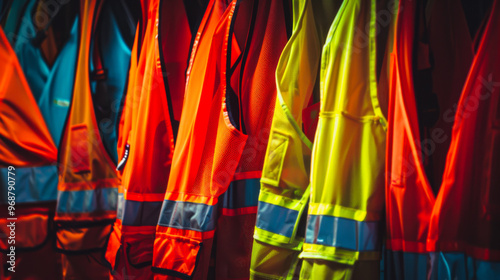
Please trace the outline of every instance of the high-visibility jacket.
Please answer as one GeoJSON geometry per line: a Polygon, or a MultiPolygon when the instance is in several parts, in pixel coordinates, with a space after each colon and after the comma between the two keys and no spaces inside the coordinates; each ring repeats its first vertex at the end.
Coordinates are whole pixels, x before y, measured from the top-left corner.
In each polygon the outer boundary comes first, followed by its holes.
{"type": "Polygon", "coordinates": [[[282,48],[287,40],[285,21],[285,8],[282,1],[231,1],[227,6],[226,1],[212,0],[208,5],[194,42],[187,74],[186,90],[181,119],[168,185],[157,228],[153,261],[153,271],[180,278],[193,277],[197,279],[207,279],[210,256],[214,246],[215,274],[216,279],[248,278],[252,243],[251,235],[253,231],[261,170],[270,127],[276,90],[272,75],[274,71],[282,48]]]}
{"type": "MultiPolygon", "coordinates": [[[[53,166],[57,160],[57,150],[38,106],[33,96],[14,52],[2,29],[0,29],[0,70],[1,74],[0,79],[0,164],[2,168],[1,177],[3,205],[7,210],[8,192],[13,192],[16,200],[24,201],[23,193],[29,193],[22,189],[32,187],[22,171],[24,167],[53,166]],[[9,189],[9,182],[15,180],[14,189],[9,189]],[[8,166],[13,166],[16,170],[9,169],[8,166]],[[14,179],[8,180],[8,176],[14,179]]],[[[36,211],[18,221],[19,238],[16,246],[30,248],[42,244],[47,236],[48,226],[48,210],[36,211]],[[31,238],[23,238],[23,233],[30,234],[31,238]],[[32,233],[37,231],[41,234],[33,236],[32,233]]],[[[11,235],[6,223],[1,223],[1,230],[4,234],[0,244],[0,248],[5,250],[9,247],[7,237],[11,235]]],[[[33,169],[34,178],[45,178],[38,172],[43,172],[43,168],[33,169]]],[[[16,217],[23,213],[14,211],[16,217]]],[[[40,179],[40,184],[46,183],[40,179]]],[[[40,190],[34,190],[35,194],[40,190]]]]}
{"type": "Polygon", "coordinates": [[[96,119],[90,84],[90,49],[92,36],[102,2],[96,1],[81,1],[79,21],[80,39],[75,81],[69,114],[63,134],[59,151],[59,173],[58,196],[56,212],[54,219],[56,226],[56,247],[63,252],[87,252],[104,248],[106,240],[116,216],[117,198],[117,188],[120,182],[115,171],[115,165],[104,148],[96,119]]]}
{"type": "Polygon", "coordinates": [[[386,120],[382,112],[378,96],[387,93],[377,92],[376,55],[376,1],[366,1],[344,0],[331,27],[323,49],[320,73],[320,87],[321,101],[318,125],[314,141],[311,168],[311,194],[309,202],[305,239],[300,257],[304,259],[301,270],[301,279],[367,279],[379,277],[379,272],[382,240],[384,200],[384,183],[386,120]]]}
{"type": "MultiPolygon", "coordinates": [[[[76,20],[71,29],[68,40],[62,44],[61,49],[54,62],[50,67],[41,55],[41,47],[37,44],[31,43],[36,33],[32,15],[35,11],[37,1],[17,1],[12,4],[6,17],[5,30],[19,61],[20,65],[24,72],[34,98],[50,133],[56,148],[59,143],[64,122],[68,111],[74,75],[74,63],[76,59],[78,34],[76,20]]],[[[39,166],[35,161],[31,167],[29,163],[18,166],[17,173],[18,186],[16,204],[43,202],[55,202],[57,198],[57,168],[54,162],[48,165],[39,166]]],[[[0,172],[6,176],[8,170],[1,168],[0,172]]],[[[1,181],[2,188],[5,181],[1,181]]],[[[41,232],[40,236],[47,236],[41,232]]],[[[13,138],[9,134],[7,138],[13,138]]]]}
{"type": "MultiPolygon", "coordinates": [[[[291,32],[291,20],[290,1],[238,1],[228,39],[233,41],[233,49],[227,49],[226,62],[232,61],[225,72],[226,101],[224,105],[228,111],[228,116],[236,123],[241,122],[235,126],[248,136],[244,145],[240,146],[242,153],[233,176],[227,168],[225,176],[214,172],[218,180],[228,180],[229,186],[219,199],[220,216],[217,221],[215,237],[215,279],[248,279],[252,253],[253,235],[256,218],[262,170],[271,127],[277,92],[274,74],[282,51],[287,42],[291,32]],[[236,95],[239,100],[240,111],[237,108],[236,95]],[[240,62],[237,61],[240,54],[240,62]]],[[[218,162],[229,165],[237,163],[222,159],[218,162]]]]}
{"type": "Polygon", "coordinates": [[[500,58],[494,54],[500,42],[498,34],[500,26],[500,1],[494,1],[476,41],[475,54],[456,109],[451,139],[441,184],[437,196],[433,192],[423,166],[423,157],[429,155],[427,149],[432,143],[441,141],[446,135],[437,135],[421,140],[414,90],[414,78],[412,74],[415,34],[414,22],[416,11],[416,1],[401,1],[392,67],[387,154],[387,171],[386,196],[387,206],[386,279],[492,279],[498,276],[500,269],[500,243],[498,239],[500,215],[497,201],[499,200],[498,186],[499,126],[498,112],[500,79],[500,58]]]}
{"type": "Polygon", "coordinates": [[[9,272],[4,264],[0,269],[3,279],[22,279],[30,277],[34,279],[48,278],[59,279],[60,271],[58,256],[51,248],[50,235],[50,218],[54,209],[54,204],[41,203],[22,203],[29,199],[45,197],[39,192],[49,191],[53,180],[57,181],[57,176],[44,176],[48,169],[53,168],[57,160],[57,150],[38,106],[25,78],[15,53],[0,27],[0,81],[0,166],[3,170],[0,174],[2,197],[0,216],[0,248],[1,252],[0,259],[4,263],[11,259],[7,254],[11,252],[10,247],[15,245],[16,267],[16,272],[9,272]],[[34,266],[32,262],[40,252],[50,259],[40,261],[34,266]],[[15,222],[15,244],[10,238],[12,229],[6,226],[11,222],[15,222]],[[9,201],[17,202],[11,211],[9,201]],[[44,182],[44,178],[53,178],[44,182]],[[14,220],[7,220],[7,218],[17,218],[14,220]]]}
{"type": "Polygon", "coordinates": [[[300,267],[298,255],[301,251],[305,235],[304,224],[310,192],[309,181],[312,141],[315,127],[312,123],[317,119],[319,108],[317,104],[309,106],[314,99],[313,92],[317,83],[322,45],[329,27],[338,8],[337,4],[328,0],[315,3],[309,0],[295,0],[293,4],[293,34],[282,52],[276,71],[277,95],[271,131],[262,174],[257,217],[252,255],[251,274],[252,279],[292,279],[297,276],[300,267]],[[302,127],[312,127],[308,139],[307,130],[302,127]]]}
{"type": "Polygon", "coordinates": [[[142,13],[142,20],[139,25],[132,52],[128,83],[128,90],[121,122],[119,142],[122,159],[117,167],[122,173],[122,186],[119,190],[118,199],[118,213],[114,228],[107,246],[106,258],[111,265],[113,277],[119,279],[136,276],[146,279],[153,279],[151,268],[155,231],[168,180],[174,147],[174,135],[172,125],[173,112],[170,112],[172,96],[177,100],[182,100],[184,87],[168,87],[179,79],[183,80],[191,37],[187,17],[182,1],[156,1],[141,1],[142,13]],[[162,54],[164,43],[169,45],[169,54],[162,54]],[[164,69],[167,63],[175,76],[165,74],[168,70],[164,69]],[[165,55],[169,55],[169,59],[165,61],[165,55]]]}
{"type": "MultiPolygon", "coordinates": [[[[16,1],[10,6],[6,18],[6,31],[20,62],[31,90],[56,145],[58,145],[66,119],[72,94],[78,50],[79,26],[74,12],[80,4],[73,2],[61,6],[45,1],[28,0],[30,1],[16,1]],[[69,33],[59,37],[54,35],[55,28],[68,28],[69,33]],[[56,26],[61,20],[69,23],[67,27],[56,26]],[[44,21],[48,15],[51,21],[44,21]]],[[[18,182],[16,191],[17,209],[16,213],[18,238],[17,239],[17,248],[32,252],[18,255],[18,265],[20,270],[26,270],[25,265],[39,252],[48,256],[42,261],[37,260],[39,269],[34,268],[31,272],[42,278],[52,277],[57,278],[61,273],[59,254],[50,255],[54,237],[51,218],[56,208],[57,190],[57,168],[55,162],[50,165],[33,167],[19,166],[16,173],[18,182]]],[[[122,59],[129,51],[127,46],[120,48],[122,32],[117,32],[117,23],[109,12],[105,11],[106,17],[102,17],[98,25],[98,36],[105,39],[99,43],[100,51],[104,54],[103,67],[112,64],[115,68],[108,68],[105,82],[107,86],[107,95],[122,93],[125,79],[125,70],[127,66],[119,63],[128,63],[128,58],[122,59]]],[[[109,5],[105,5],[103,9],[109,9],[109,5]]],[[[17,273],[18,278],[23,274],[17,273]]],[[[109,139],[106,134],[105,139],[109,139]]]]}
{"type": "MultiPolygon", "coordinates": [[[[56,36],[52,24],[38,20],[38,24],[45,24],[44,32],[46,36],[38,37],[36,24],[39,8],[45,8],[46,2],[32,0],[30,1],[14,1],[5,12],[5,31],[17,58],[30,89],[30,94],[35,101],[36,110],[42,115],[35,118],[43,119],[53,144],[58,145],[68,110],[73,84],[77,49],[78,31],[74,13],[65,14],[59,13],[57,20],[64,20],[68,24],[56,36]],[[57,45],[53,44],[57,39],[57,45]],[[51,55],[46,57],[47,52],[51,55]]],[[[1,273],[8,279],[23,279],[27,278],[38,279],[60,279],[62,275],[60,255],[53,248],[54,238],[52,220],[56,207],[58,175],[56,163],[57,151],[53,161],[40,165],[35,157],[20,165],[14,165],[15,169],[11,174],[15,174],[15,185],[16,251],[16,273],[1,273]],[[41,254],[44,258],[40,259],[41,254]]],[[[8,169],[2,167],[0,188],[6,197],[8,189],[8,169]]],[[[2,231],[8,236],[9,232],[3,230],[8,221],[8,211],[1,211],[2,231]]],[[[12,119],[31,117],[23,111],[17,111],[16,116],[12,115],[12,119]]],[[[19,140],[12,131],[4,136],[14,142],[19,140]]],[[[77,8],[72,4],[68,4],[63,10],[71,10],[77,8]]],[[[44,15],[53,19],[57,15],[43,11],[44,15]]],[[[35,135],[29,141],[36,141],[42,135],[35,135]]],[[[0,120],[5,118],[2,114],[0,120]]],[[[26,105],[31,103],[26,100],[26,105]]],[[[16,160],[12,157],[9,161],[16,160]]],[[[5,147],[11,149],[11,145],[5,147]]]]}
{"type": "MultiPolygon", "coordinates": [[[[38,5],[39,1],[34,0],[13,2],[6,19],[5,31],[13,46],[30,87],[43,115],[56,146],[59,145],[66,117],[68,112],[74,80],[75,67],[78,45],[78,19],[57,13],[51,14],[52,18],[58,16],[67,17],[72,21],[69,37],[66,42],[58,43],[63,46],[58,50],[54,47],[55,43],[47,42],[48,48],[43,42],[55,40],[52,30],[52,25],[44,22],[48,30],[39,31],[34,21],[39,19],[32,14],[39,15],[38,5]],[[51,65],[44,57],[44,51],[50,53],[58,51],[57,56],[51,65]],[[43,38],[40,34],[46,34],[43,38]],[[19,9],[22,13],[18,14],[19,9]],[[38,37],[44,39],[35,39],[38,37]]],[[[56,185],[54,185],[54,195],[56,192],[56,185]]],[[[54,174],[58,172],[54,167],[54,174]]]]}

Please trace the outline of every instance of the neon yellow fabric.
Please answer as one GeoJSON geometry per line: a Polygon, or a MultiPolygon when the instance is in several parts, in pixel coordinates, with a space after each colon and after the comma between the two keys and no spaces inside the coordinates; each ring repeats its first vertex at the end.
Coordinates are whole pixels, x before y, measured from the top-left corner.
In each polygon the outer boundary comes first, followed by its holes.
{"type": "Polygon", "coordinates": [[[337,279],[343,279],[347,280],[354,279],[364,280],[371,279],[379,279],[379,274],[373,272],[378,270],[380,266],[380,261],[370,261],[356,262],[353,266],[335,262],[320,260],[304,260],[300,274],[300,280],[337,279]]]}
{"type": "Polygon", "coordinates": [[[271,131],[261,181],[261,190],[259,198],[259,207],[252,254],[251,279],[297,279],[300,268],[296,269],[304,238],[305,228],[299,225],[305,217],[309,195],[309,171],[312,144],[302,130],[302,114],[312,97],[318,74],[322,43],[326,37],[326,32],[339,6],[336,1],[326,0],[313,3],[309,0],[293,0],[293,33],[282,53],[276,71],[276,78],[278,93],[271,131]]]}
{"type": "Polygon", "coordinates": [[[381,110],[378,99],[376,69],[376,1],[345,0],[342,5],[331,27],[323,49],[320,74],[320,85],[321,103],[319,119],[313,149],[311,168],[311,193],[305,242],[300,257],[305,259],[300,279],[353,279],[357,273],[355,267],[362,266],[372,278],[378,278],[378,262],[380,255],[381,233],[382,225],[378,222],[383,218],[384,196],[385,137],[386,120],[381,110]],[[370,261],[364,266],[359,260],[370,261]]]}

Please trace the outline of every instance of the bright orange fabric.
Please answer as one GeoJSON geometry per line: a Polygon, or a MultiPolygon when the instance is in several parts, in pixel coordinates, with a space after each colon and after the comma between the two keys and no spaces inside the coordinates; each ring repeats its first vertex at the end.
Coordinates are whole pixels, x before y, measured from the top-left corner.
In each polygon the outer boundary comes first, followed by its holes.
{"type": "MultiPolygon", "coordinates": [[[[229,28],[230,18],[234,13],[236,1],[231,2],[228,8],[223,1],[211,0],[208,5],[195,39],[187,72],[186,92],[176,146],[165,200],[174,203],[185,201],[213,207],[217,202],[217,196],[223,193],[229,184],[235,169],[245,142],[246,136],[232,126],[227,118],[227,113],[223,113],[222,106],[223,102],[221,76],[221,67],[225,67],[225,63],[221,60],[224,39],[229,28]],[[221,180],[213,177],[221,174],[221,180]],[[223,159],[233,164],[224,164],[223,159]]],[[[155,272],[159,272],[175,277],[181,275],[196,276],[200,279],[207,279],[208,261],[205,257],[201,263],[202,269],[195,273],[196,256],[211,252],[210,242],[204,242],[202,250],[203,233],[199,231],[188,229],[180,229],[162,226],[160,222],[157,231],[153,260],[153,268],[155,272]],[[181,244],[185,244],[172,251],[173,246],[181,244]]]]}
{"type": "MultiPolygon", "coordinates": [[[[57,150],[42,115],[29,87],[16,55],[5,35],[3,30],[0,26],[0,163],[0,167],[14,166],[15,168],[54,165],[57,161],[57,150]]],[[[7,204],[1,205],[0,221],[0,249],[5,251],[0,254],[0,258],[4,264],[9,260],[10,246],[15,245],[16,268],[14,273],[7,271],[7,266],[2,265],[0,272],[2,279],[40,279],[45,278],[60,279],[61,273],[60,255],[53,250],[53,235],[50,219],[55,207],[54,203],[19,204],[15,205],[15,221],[6,220],[10,216],[7,210],[7,204]],[[6,226],[11,222],[15,222],[15,244],[9,238],[12,229],[6,226]],[[40,261],[40,255],[46,258],[40,261]]],[[[18,181],[14,187],[18,190],[29,185],[19,183],[19,177],[11,176],[18,181]]],[[[12,174],[16,174],[16,170],[12,170],[12,174]]],[[[13,193],[20,194],[15,189],[13,193]]],[[[7,186],[7,182],[3,183],[7,186]]]]}
{"type": "Polygon", "coordinates": [[[216,279],[247,278],[249,274],[253,230],[257,203],[257,195],[253,205],[239,204],[242,200],[246,200],[255,188],[254,194],[258,193],[258,184],[249,183],[259,180],[268,139],[276,95],[274,73],[281,51],[287,40],[284,1],[230,1],[214,0],[209,3],[195,39],[187,72],[186,90],[180,126],[172,163],[172,168],[156,234],[153,267],[155,272],[175,277],[192,277],[197,280],[209,278],[210,252],[214,252],[214,270],[216,279]],[[230,249],[226,244],[234,244],[230,249]]]}
{"type": "Polygon", "coordinates": [[[80,3],[80,42],[73,96],[65,130],[62,137],[59,154],[59,160],[60,166],[58,192],[59,190],[58,206],[54,220],[57,228],[57,245],[59,249],[70,251],[82,251],[104,247],[106,240],[111,228],[111,224],[116,216],[116,209],[102,210],[98,208],[90,212],[61,211],[62,206],[72,209],[75,205],[70,205],[71,201],[61,201],[61,194],[66,193],[70,197],[84,191],[89,191],[94,194],[112,189],[117,188],[120,182],[115,171],[115,165],[105,150],[99,132],[95,117],[89,78],[90,45],[93,28],[100,6],[97,1],[82,1],[80,3]],[[99,223],[86,230],[84,225],[89,226],[93,223],[99,223]]]}
{"type": "Polygon", "coordinates": [[[52,164],[57,161],[57,150],[52,139],[41,113],[28,85],[18,61],[15,53],[1,28],[0,29],[0,113],[1,118],[0,125],[0,167],[5,167],[12,165],[16,167],[31,166],[38,166],[52,164]]]}
{"type": "Polygon", "coordinates": [[[123,159],[119,166],[122,173],[122,188],[119,195],[118,216],[107,247],[106,258],[111,265],[113,278],[120,279],[124,275],[149,279],[153,278],[151,267],[155,229],[167,185],[174,147],[174,137],[171,118],[172,114],[169,110],[172,100],[176,100],[177,111],[182,109],[182,100],[184,88],[177,85],[184,82],[182,66],[186,67],[189,45],[191,37],[183,3],[179,0],[162,2],[158,0],[149,1],[143,0],[141,4],[142,8],[142,21],[139,26],[132,51],[128,83],[128,90],[120,126],[119,141],[119,151],[123,159]],[[165,49],[169,50],[168,59],[160,53],[165,49]],[[164,75],[167,73],[175,73],[176,75],[164,75]],[[167,65],[168,69],[161,69],[167,65]]]}

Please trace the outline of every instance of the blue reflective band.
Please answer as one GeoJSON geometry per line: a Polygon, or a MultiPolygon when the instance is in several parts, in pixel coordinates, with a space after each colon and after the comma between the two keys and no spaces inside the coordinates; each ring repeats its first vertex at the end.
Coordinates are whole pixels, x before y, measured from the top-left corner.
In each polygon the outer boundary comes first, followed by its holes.
{"type": "Polygon", "coordinates": [[[419,253],[414,253],[399,251],[385,250],[383,255],[384,259],[384,278],[380,279],[396,280],[399,279],[430,279],[434,280],[445,279],[455,279],[459,280],[476,279],[497,279],[500,274],[500,262],[492,262],[475,259],[463,253],[455,252],[441,252],[419,253]]]}
{"type": "Polygon", "coordinates": [[[290,209],[280,206],[259,201],[258,204],[257,220],[256,227],[260,229],[275,233],[283,236],[291,238],[292,236],[295,225],[297,222],[299,211],[294,210],[290,209]]]}
{"type": "Polygon", "coordinates": [[[134,226],[156,226],[158,222],[158,219],[162,205],[162,201],[158,202],[141,201],[125,200],[123,194],[118,194],[118,207],[117,218],[121,220],[123,225],[134,226]]]}
{"type": "Polygon", "coordinates": [[[222,202],[223,208],[230,209],[234,209],[248,207],[254,207],[258,205],[258,198],[260,190],[260,178],[253,179],[248,179],[232,181],[227,191],[223,194],[219,200],[222,202]]]}
{"type": "Polygon", "coordinates": [[[56,201],[57,197],[57,191],[58,179],[57,166],[53,165],[48,166],[17,168],[11,172],[16,175],[8,175],[8,168],[0,168],[0,203],[7,203],[8,186],[8,177],[15,178],[14,192],[16,195],[16,203],[43,202],[52,201],[56,201]]]}
{"type": "Polygon", "coordinates": [[[158,224],[161,226],[183,229],[205,232],[206,231],[210,231],[215,229],[216,211],[216,206],[208,205],[200,203],[177,201],[165,200],[162,207],[160,217],[158,224]]]}
{"type": "Polygon", "coordinates": [[[58,195],[57,212],[62,213],[87,213],[105,211],[115,211],[117,207],[118,192],[117,188],[102,188],[102,189],[75,191],[59,191],[58,195]]]}
{"type": "Polygon", "coordinates": [[[427,269],[430,263],[429,254],[412,253],[406,252],[397,251],[385,250],[383,255],[384,267],[384,278],[380,279],[424,279],[428,279],[428,271],[427,269]]]}
{"type": "Polygon", "coordinates": [[[379,227],[379,222],[364,222],[331,216],[315,215],[309,215],[307,225],[306,238],[305,243],[337,247],[355,251],[371,251],[380,250],[381,246],[379,227]]]}

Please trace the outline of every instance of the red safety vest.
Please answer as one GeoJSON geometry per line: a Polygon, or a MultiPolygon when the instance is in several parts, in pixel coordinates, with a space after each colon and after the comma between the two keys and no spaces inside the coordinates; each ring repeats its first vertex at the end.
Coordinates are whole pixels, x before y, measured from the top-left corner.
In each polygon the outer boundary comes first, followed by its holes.
{"type": "Polygon", "coordinates": [[[480,32],[477,49],[460,97],[454,117],[454,123],[442,181],[438,194],[434,195],[425,172],[422,158],[428,155],[430,146],[446,136],[435,134],[421,141],[412,73],[416,1],[401,1],[391,72],[391,92],[389,110],[386,199],[387,207],[387,244],[386,274],[388,279],[419,279],[428,275],[436,279],[452,279],[463,274],[469,277],[491,277],[498,273],[500,258],[500,206],[500,192],[496,191],[500,182],[499,172],[500,144],[500,97],[500,57],[496,54],[500,40],[500,5],[499,1],[494,1],[487,21],[480,32]]]}
{"type": "Polygon", "coordinates": [[[102,2],[93,0],[91,1],[81,1],[79,23],[81,37],[80,41],[74,89],[70,110],[60,145],[59,156],[59,174],[58,197],[56,213],[54,220],[56,225],[56,245],[59,250],[66,252],[85,252],[103,249],[116,217],[117,191],[120,181],[115,171],[115,165],[106,151],[102,142],[95,116],[89,77],[90,45],[94,27],[102,2]]]}
{"type": "Polygon", "coordinates": [[[284,1],[231,1],[228,6],[223,0],[212,0],[208,5],[194,42],[187,74],[186,91],[178,137],[166,194],[157,228],[153,261],[153,271],[170,276],[183,278],[207,279],[211,255],[215,257],[213,264],[216,279],[248,278],[253,233],[262,166],[268,139],[276,93],[274,73],[280,53],[287,40],[284,1]]]}
{"type": "Polygon", "coordinates": [[[106,259],[110,262],[114,278],[121,279],[126,276],[134,276],[152,280],[151,264],[155,231],[167,184],[174,148],[174,138],[172,126],[173,113],[169,112],[171,101],[173,99],[182,101],[184,87],[169,87],[170,84],[183,83],[176,79],[183,81],[191,36],[184,6],[181,0],[169,1],[154,0],[150,1],[142,0],[142,20],[138,27],[132,52],[128,83],[128,90],[121,122],[119,142],[119,149],[123,157],[117,168],[122,172],[122,186],[118,198],[118,215],[107,248],[106,259]],[[162,45],[168,48],[169,53],[162,53],[162,45]],[[161,70],[168,64],[168,70],[161,70]],[[175,75],[165,75],[171,72],[175,75]],[[164,83],[168,78],[168,84],[164,83]]]}

